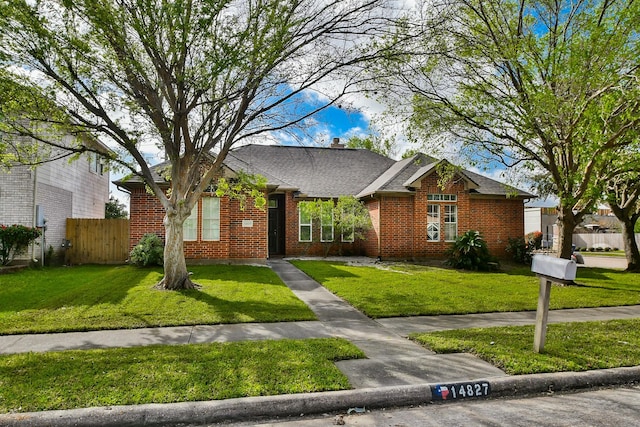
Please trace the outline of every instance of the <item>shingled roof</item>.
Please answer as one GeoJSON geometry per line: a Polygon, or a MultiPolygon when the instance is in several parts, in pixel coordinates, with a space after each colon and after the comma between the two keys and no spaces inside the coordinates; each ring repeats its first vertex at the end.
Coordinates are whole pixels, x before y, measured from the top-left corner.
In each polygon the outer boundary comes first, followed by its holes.
{"type": "MultiPolygon", "coordinates": [[[[237,148],[229,152],[224,163],[229,171],[263,175],[267,180],[267,187],[281,191],[296,191],[301,198],[336,198],[343,195],[355,195],[359,198],[379,194],[411,195],[415,192],[411,184],[425,176],[434,172],[438,163],[445,162],[423,154],[417,154],[409,158],[397,161],[365,149],[331,148],[271,145],[245,145],[237,148]]],[[[470,192],[483,195],[530,198],[535,196],[528,193],[467,170],[457,172],[469,183],[470,192]]],[[[141,182],[138,176],[116,182],[120,186],[131,187],[141,182]]],[[[167,164],[156,165],[153,169],[160,182],[167,182],[156,172],[167,164]]]]}
{"type": "Polygon", "coordinates": [[[301,197],[318,198],[334,198],[344,195],[356,195],[396,162],[391,159],[368,150],[359,149],[288,146],[247,145],[238,148],[230,152],[225,163],[233,170],[241,165],[243,170],[250,173],[261,174],[267,178],[269,184],[284,183],[282,189],[299,191],[301,197]]]}

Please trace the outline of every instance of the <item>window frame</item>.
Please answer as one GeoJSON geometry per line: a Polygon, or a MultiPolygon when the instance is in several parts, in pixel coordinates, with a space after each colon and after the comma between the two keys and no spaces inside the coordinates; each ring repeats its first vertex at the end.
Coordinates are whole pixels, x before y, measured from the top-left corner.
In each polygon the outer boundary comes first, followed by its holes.
{"type": "Polygon", "coordinates": [[[298,205],[298,242],[313,242],[313,219],[310,213],[304,213],[305,207],[310,202],[299,202],[298,205]],[[309,240],[302,239],[302,232],[304,226],[305,230],[308,226],[309,240]],[[308,218],[308,222],[303,222],[303,214],[308,218]]]}
{"type": "Polygon", "coordinates": [[[183,241],[187,242],[196,241],[198,240],[198,211],[199,205],[197,202],[192,209],[191,213],[188,218],[184,221],[183,226],[183,241]],[[191,238],[191,234],[195,234],[195,238],[191,238]]]}
{"type": "Polygon", "coordinates": [[[201,199],[202,203],[201,237],[202,241],[221,241],[220,232],[220,216],[221,200],[217,197],[204,197],[201,199]],[[213,206],[213,214],[211,218],[207,217],[211,212],[209,204],[215,201],[218,201],[213,206]],[[214,224],[207,229],[206,226],[211,224],[214,224]],[[209,233],[210,233],[214,236],[210,237],[209,233]]]}
{"type": "Polygon", "coordinates": [[[441,217],[440,212],[440,204],[427,204],[427,242],[439,242],[441,234],[441,226],[440,221],[441,217]],[[430,228],[435,226],[436,236],[433,238],[431,237],[430,228]],[[436,210],[432,213],[432,208],[436,210]],[[430,218],[435,218],[435,220],[430,220],[430,218]]]}
{"type": "Polygon", "coordinates": [[[444,213],[443,217],[444,229],[443,237],[445,242],[453,242],[457,239],[458,235],[458,214],[457,205],[448,205],[444,205],[444,213]],[[451,229],[453,225],[453,236],[448,235],[451,229]],[[453,221],[450,219],[453,218],[453,221]]]}

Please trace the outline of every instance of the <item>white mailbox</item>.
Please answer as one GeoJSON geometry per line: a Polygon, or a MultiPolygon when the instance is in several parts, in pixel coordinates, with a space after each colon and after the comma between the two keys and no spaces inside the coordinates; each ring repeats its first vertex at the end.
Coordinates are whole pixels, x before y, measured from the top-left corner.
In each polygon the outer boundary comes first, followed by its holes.
{"type": "Polygon", "coordinates": [[[544,255],[538,255],[533,255],[531,271],[535,273],[551,278],[567,281],[572,281],[576,279],[577,265],[575,261],[544,255]]]}

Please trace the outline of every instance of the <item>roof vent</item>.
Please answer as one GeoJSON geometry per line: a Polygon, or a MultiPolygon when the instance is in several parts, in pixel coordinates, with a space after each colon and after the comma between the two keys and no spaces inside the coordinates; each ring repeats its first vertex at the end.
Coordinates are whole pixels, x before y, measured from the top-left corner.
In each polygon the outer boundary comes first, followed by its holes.
{"type": "Polygon", "coordinates": [[[330,144],[330,148],[335,149],[341,149],[345,148],[345,145],[341,143],[340,142],[340,138],[333,138],[333,141],[331,145],[330,144]]]}

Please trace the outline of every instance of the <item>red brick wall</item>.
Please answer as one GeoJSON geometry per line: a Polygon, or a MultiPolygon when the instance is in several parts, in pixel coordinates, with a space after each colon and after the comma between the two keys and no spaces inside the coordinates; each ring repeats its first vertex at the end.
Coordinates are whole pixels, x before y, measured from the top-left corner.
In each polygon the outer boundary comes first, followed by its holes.
{"type": "Polygon", "coordinates": [[[238,200],[227,201],[223,204],[228,207],[228,236],[226,239],[221,236],[221,240],[227,240],[229,243],[229,258],[234,259],[266,259],[268,256],[268,243],[267,239],[268,213],[268,209],[261,210],[256,208],[252,199],[248,199],[245,206],[244,211],[240,209],[240,204],[238,200]],[[243,220],[252,221],[252,227],[247,227],[243,226],[243,220]]]}
{"type": "Polygon", "coordinates": [[[148,194],[144,188],[132,190],[130,196],[130,249],[132,249],[140,240],[145,233],[154,233],[164,239],[165,232],[163,222],[165,212],[157,198],[155,196],[148,194]]]}
{"type": "Polygon", "coordinates": [[[476,229],[480,231],[485,239],[492,254],[501,258],[507,258],[511,256],[506,250],[509,238],[524,236],[524,204],[522,200],[510,198],[496,199],[470,198],[472,210],[469,220],[469,229],[476,229]]]}
{"type": "Polygon", "coordinates": [[[379,244],[380,228],[380,201],[376,199],[370,199],[365,204],[369,212],[372,223],[372,229],[366,233],[366,239],[363,243],[364,255],[371,257],[376,257],[380,256],[379,244]]]}
{"type": "Polygon", "coordinates": [[[414,201],[412,197],[386,197],[384,196],[380,198],[380,256],[383,258],[409,258],[413,257],[414,215],[414,201]]]}
{"type": "Polygon", "coordinates": [[[521,199],[491,198],[470,194],[465,188],[464,180],[459,179],[443,190],[438,186],[437,176],[434,174],[425,178],[413,197],[381,197],[367,202],[374,227],[368,234],[364,247],[368,256],[401,259],[417,259],[444,258],[446,251],[452,243],[444,241],[444,205],[457,205],[458,236],[469,230],[478,230],[485,239],[492,254],[501,258],[509,257],[506,248],[509,237],[519,237],[524,235],[524,205],[521,199]],[[427,241],[427,206],[430,202],[440,205],[440,241],[436,242],[427,241]],[[456,194],[457,202],[445,201],[427,201],[427,194],[456,194]],[[377,238],[382,240],[378,249],[377,238]]]}
{"type": "MultiPolygon", "coordinates": [[[[189,260],[228,259],[267,259],[267,211],[255,208],[252,199],[247,200],[245,210],[241,212],[238,200],[230,200],[226,197],[221,199],[220,208],[220,241],[201,241],[202,213],[202,207],[200,202],[194,209],[198,209],[198,241],[184,241],[185,257],[189,260]],[[242,227],[242,220],[253,220],[252,227],[242,227]]],[[[130,214],[130,248],[134,247],[145,233],[153,232],[164,238],[164,210],[158,200],[143,189],[131,191],[130,214]]]]}
{"type": "MultiPolygon", "coordinates": [[[[480,231],[487,242],[492,254],[503,258],[508,256],[505,249],[509,237],[519,237],[524,235],[524,205],[521,199],[489,198],[470,194],[465,190],[462,179],[443,191],[437,186],[436,175],[424,179],[414,197],[383,197],[366,201],[374,228],[368,232],[366,242],[342,243],[342,254],[364,254],[373,257],[408,259],[442,258],[450,243],[442,240],[444,233],[444,208],[441,207],[441,241],[428,243],[426,236],[427,222],[427,194],[441,193],[457,195],[458,217],[458,235],[472,229],[480,231]]],[[[247,201],[245,212],[240,210],[238,202],[224,198],[221,202],[220,234],[221,240],[217,242],[203,241],[185,242],[185,256],[189,259],[201,260],[210,259],[266,259],[268,255],[267,228],[268,211],[254,208],[252,200],[247,201]],[[253,227],[242,227],[242,220],[253,220],[253,227]]],[[[130,248],[134,247],[145,233],[152,232],[164,237],[164,211],[157,199],[142,189],[131,192],[130,225],[130,248]]],[[[287,256],[305,255],[324,256],[326,246],[319,241],[320,229],[318,222],[314,221],[312,243],[298,242],[298,209],[292,193],[286,193],[285,198],[285,231],[286,235],[285,252],[287,256]]],[[[338,254],[338,244],[333,244],[330,254],[338,254]]],[[[198,203],[199,215],[198,231],[201,230],[201,207],[198,203]]],[[[434,202],[442,206],[454,202],[434,202]]]]}

